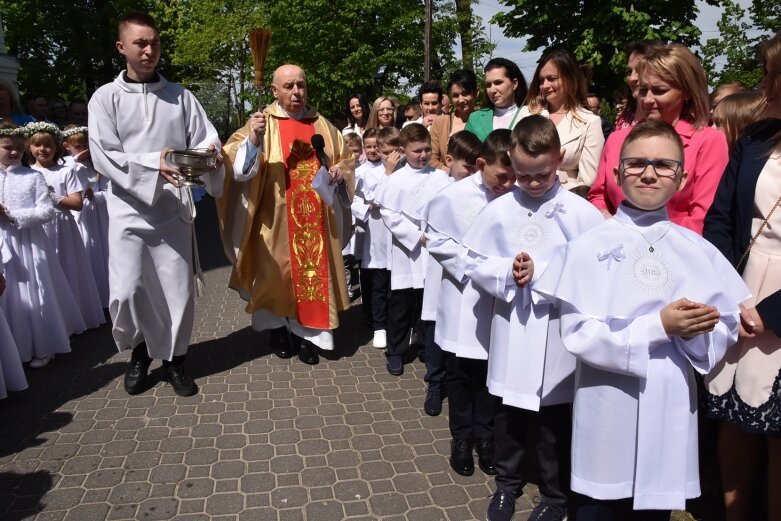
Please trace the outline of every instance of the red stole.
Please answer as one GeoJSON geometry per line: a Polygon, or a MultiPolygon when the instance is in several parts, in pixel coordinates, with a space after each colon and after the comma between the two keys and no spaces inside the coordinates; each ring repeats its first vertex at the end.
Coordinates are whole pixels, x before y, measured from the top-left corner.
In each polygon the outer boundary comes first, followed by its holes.
{"type": "Polygon", "coordinates": [[[313,121],[305,122],[292,119],[279,119],[280,138],[287,175],[286,199],[292,280],[299,322],[306,327],[329,330],[329,292],[326,218],[325,207],[319,195],[312,187],[312,181],[320,166],[310,142],[315,130],[313,121]]]}

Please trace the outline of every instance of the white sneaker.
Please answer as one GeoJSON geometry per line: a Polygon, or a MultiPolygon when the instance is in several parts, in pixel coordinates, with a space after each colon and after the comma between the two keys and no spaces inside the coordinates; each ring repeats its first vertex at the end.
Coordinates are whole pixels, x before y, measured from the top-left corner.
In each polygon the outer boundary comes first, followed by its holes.
{"type": "Polygon", "coordinates": [[[47,365],[54,358],[54,354],[50,354],[42,358],[34,358],[29,364],[29,368],[41,368],[47,365]]]}
{"type": "Polygon", "coordinates": [[[378,330],[374,332],[373,345],[375,348],[382,349],[386,348],[387,346],[386,330],[378,330]]]}

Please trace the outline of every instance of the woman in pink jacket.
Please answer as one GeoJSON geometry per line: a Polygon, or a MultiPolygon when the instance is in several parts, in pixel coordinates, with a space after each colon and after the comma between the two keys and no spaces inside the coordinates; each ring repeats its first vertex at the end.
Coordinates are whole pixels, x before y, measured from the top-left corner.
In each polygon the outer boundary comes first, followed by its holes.
{"type": "MultiPolygon", "coordinates": [[[[670,220],[701,234],[704,218],[713,200],[715,192],[728,161],[728,147],[724,134],[708,126],[710,112],[705,73],[698,59],[688,48],[679,44],[671,44],[652,49],[639,64],[640,84],[638,102],[647,120],[661,120],[673,125],[684,143],[684,169],[688,174],[684,187],[667,203],[670,220]]],[[[597,177],[589,193],[589,200],[609,218],[625,197],[615,180],[614,169],[618,166],[620,149],[631,128],[624,128],[610,135],[603,150],[597,172],[597,177]]]]}

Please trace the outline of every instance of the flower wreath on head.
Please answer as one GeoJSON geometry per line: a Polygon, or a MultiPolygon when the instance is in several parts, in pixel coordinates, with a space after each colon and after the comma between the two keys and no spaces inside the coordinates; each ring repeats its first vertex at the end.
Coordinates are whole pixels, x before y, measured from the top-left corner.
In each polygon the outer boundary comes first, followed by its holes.
{"type": "Polygon", "coordinates": [[[9,128],[0,129],[0,137],[10,137],[15,136],[24,137],[27,135],[26,130],[22,127],[15,127],[9,128]]]}
{"type": "Polygon", "coordinates": [[[81,127],[76,127],[62,131],[61,134],[63,139],[79,134],[84,134],[88,133],[88,127],[84,126],[79,126],[81,127]]]}
{"type": "Polygon", "coordinates": [[[49,133],[53,135],[57,138],[61,140],[62,138],[62,133],[57,125],[48,122],[42,121],[28,123],[23,128],[27,137],[31,136],[36,133],[43,132],[49,133]]]}

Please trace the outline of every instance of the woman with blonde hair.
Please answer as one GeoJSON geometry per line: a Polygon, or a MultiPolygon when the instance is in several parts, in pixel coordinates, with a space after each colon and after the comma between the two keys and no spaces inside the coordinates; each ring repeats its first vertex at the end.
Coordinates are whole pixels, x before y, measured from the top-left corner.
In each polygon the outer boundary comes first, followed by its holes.
{"type": "Polygon", "coordinates": [[[759,46],[763,77],[761,87],[766,99],[764,119],[747,127],[737,142],[705,222],[704,237],[716,246],[741,273],[753,296],[741,309],[741,340],[729,350],[724,360],[706,377],[709,415],[722,419],[719,442],[719,457],[727,521],[757,519],[755,510],[759,499],[753,496],[757,471],[763,466],[767,476],[767,520],[781,520],[781,380],[781,207],[781,53],[781,33],[759,46]],[[766,460],[761,459],[764,446],[767,450],[766,460]]]}
{"type": "Polygon", "coordinates": [[[550,119],[556,127],[559,137],[563,154],[558,173],[559,179],[564,189],[571,189],[582,185],[590,186],[596,177],[598,162],[605,142],[601,127],[601,118],[587,109],[587,90],[586,79],[573,55],[565,50],[556,50],[542,56],[531,81],[524,105],[521,109],[520,120],[532,114],[540,114],[550,119]]]}
{"type": "Polygon", "coordinates": [[[380,129],[394,126],[397,103],[393,98],[387,96],[383,96],[376,99],[372,106],[366,129],[375,128],[380,129]]]}
{"type": "MultiPolygon", "coordinates": [[[[666,204],[671,221],[701,234],[705,216],[711,204],[720,179],[729,159],[727,142],[723,133],[708,126],[710,115],[710,107],[705,73],[697,57],[685,45],[671,44],[654,48],[647,53],[637,65],[640,79],[638,97],[639,108],[643,111],[646,119],[663,121],[673,126],[684,143],[684,168],[688,175],[684,187],[666,204]]],[[[596,179],[588,195],[589,200],[608,217],[615,213],[618,206],[624,198],[622,190],[617,184],[613,172],[619,163],[620,149],[631,128],[625,128],[616,131],[609,137],[602,153],[596,179]]]]}

